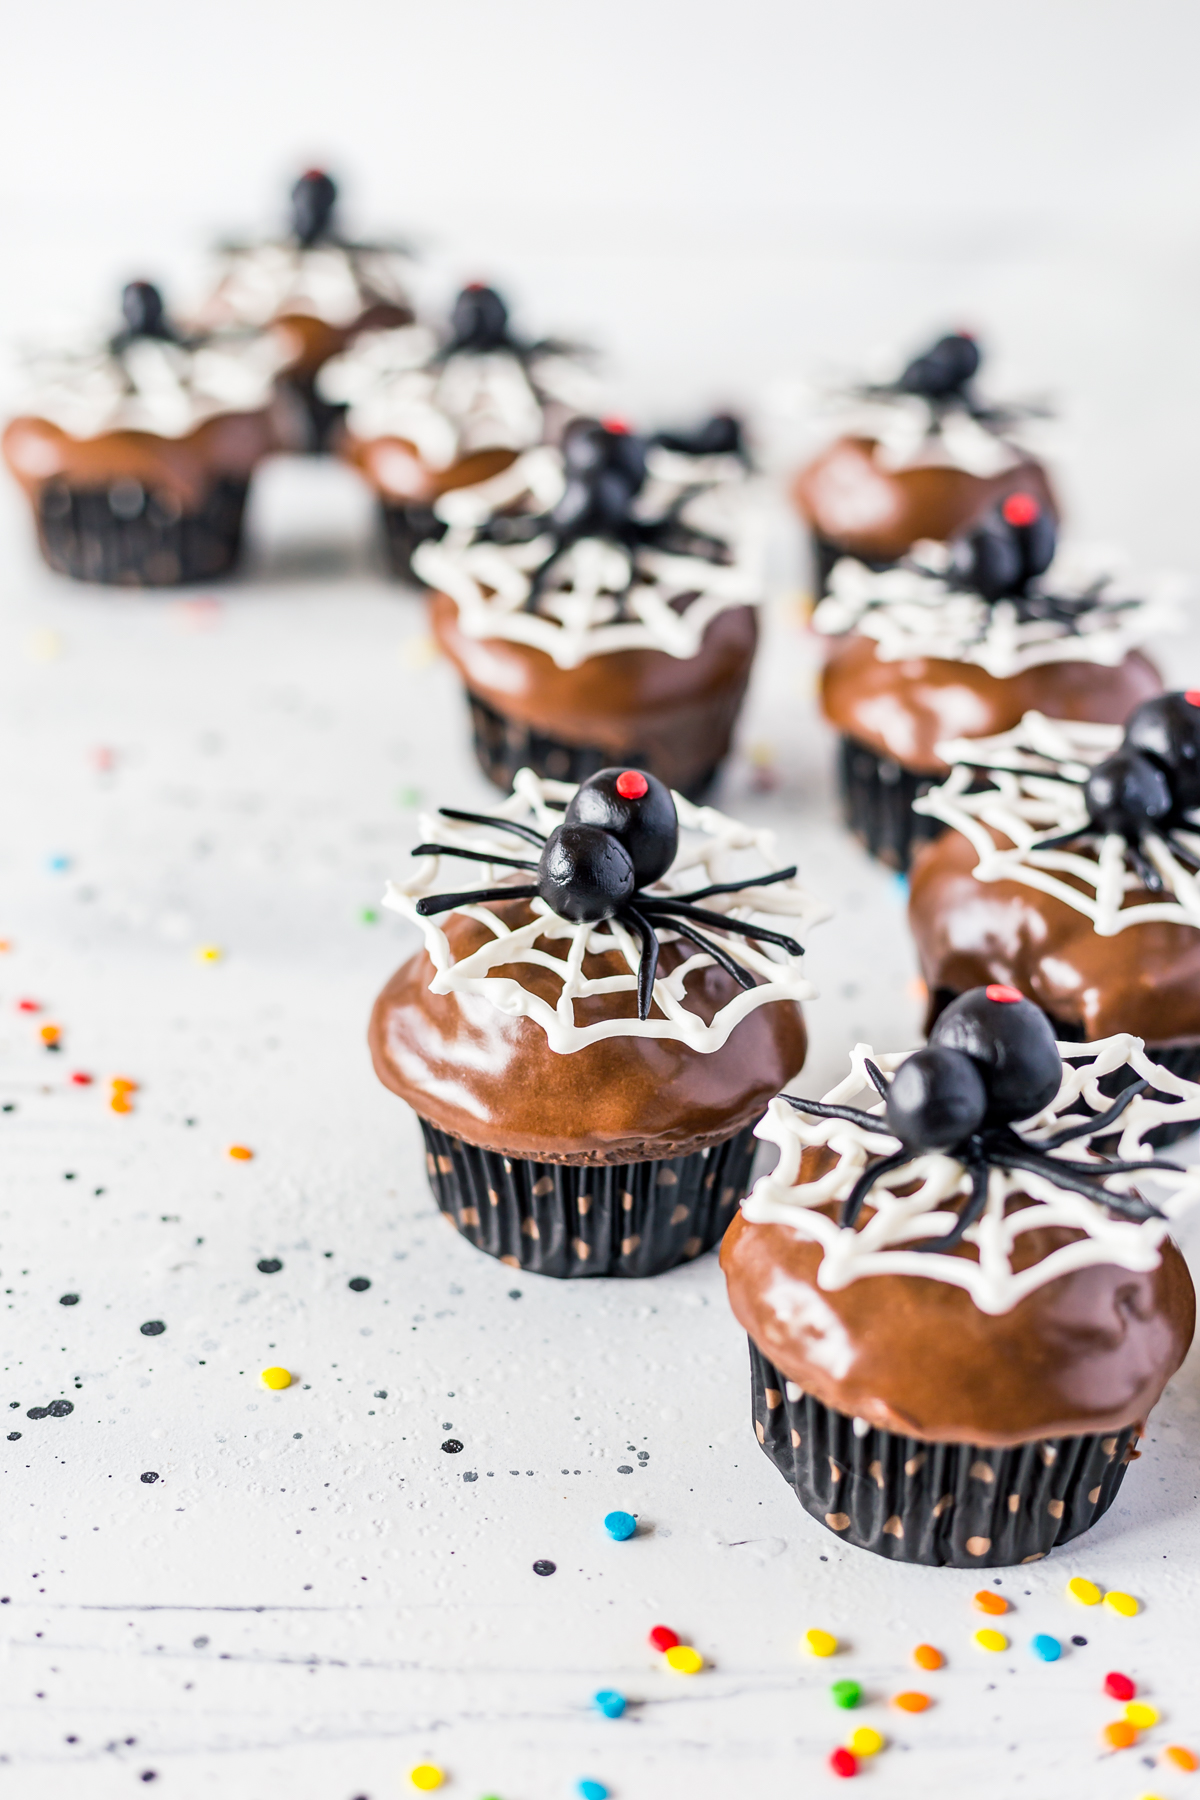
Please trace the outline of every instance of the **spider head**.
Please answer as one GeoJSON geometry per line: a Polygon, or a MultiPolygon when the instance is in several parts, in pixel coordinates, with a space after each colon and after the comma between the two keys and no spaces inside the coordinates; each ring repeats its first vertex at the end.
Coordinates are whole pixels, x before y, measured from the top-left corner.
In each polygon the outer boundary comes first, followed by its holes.
{"type": "Polygon", "coordinates": [[[964,992],[942,1012],[929,1035],[930,1047],[957,1051],[969,1058],[981,1075],[986,1093],[985,1126],[998,1126],[1031,1117],[1052,1101],[1061,1086],[1062,1062],[1046,1013],[1010,986],[991,984],[964,992]]]}
{"type": "Polygon", "coordinates": [[[1200,805],[1200,690],[1164,694],[1142,703],[1129,717],[1125,730],[1125,744],[1153,761],[1164,773],[1169,784],[1176,814],[1185,814],[1200,805]]]}
{"type": "Polygon", "coordinates": [[[292,232],[303,247],[310,247],[328,233],[337,195],[336,185],[330,176],[322,170],[312,169],[301,175],[292,188],[290,198],[291,205],[290,220],[292,232]]]}
{"type": "Polygon", "coordinates": [[[494,288],[480,283],[472,283],[462,289],[455,300],[451,313],[451,352],[469,351],[485,353],[509,346],[509,315],[504,301],[494,288]]]}
{"type": "Polygon", "coordinates": [[[975,339],[964,331],[945,335],[908,364],[896,384],[899,391],[932,400],[946,400],[961,394],[978,371],[982,357],[975,339]]]}
{"type": "Polygon", "coordinates": [[[654,776],[639,770],[612,768],[600,771],[583,782],[566,808],[565,823],[599,828],[617,839],[633,865],[636,888],[643,888],[663,876],[674,860],[678,845],[678,818],[670,790],[654,776]]]}
{"type": "Polygon", "coordinates": [[[634,892],[636,880],[631,857],[619,838],[599,825],[567,821],[551,832],[540,855],[536,880],[539,895],[558,916],[578,922],[599,922],[613,917],[634,892]]]}
{"type": "Polygon", "coordinates": [[[1171,784],[1161,764],[1127,741],[1113,754],[1095,766],[1087,778],[1084,793],[1090,824],[1098,832],[1116,834],[1133,844],[1138,844],[1144,831],[1161,828],[1173,812],[1175,804],[1171,784]]]}
{"type": "Polygon", "coordinates": [[[734,414],[717,413],[692,431],[663,431],[655,434],[651,442],[669,451],[688,456],[745,455],[742,423],[734,414]]]}
{"type": "Polygon", "coordinates": [[[139,337],[170,339],[174,335],[167,320],[162,296],[158,287],[147,281],[133,281],[123,288],[121,304],[127,339],[139,337]]]}
{"type": "Polygon", "coordinates": [[[584,536],[621,537],[630,522],[632,503],[645,479],[645,441],[619,425],[581,418],[572,421],[565,432],[562,446],[566,477],[565,491],[550,515],[561,541],[570,543],[584,536]]]}
{"type": "Polygon", "coordinates": [[[1049,567],[1056,550],[1056,528],[1052,516],[1033,495],[1018,491],[1010,494],[967,535],[954,546],[952,570],[955,580],[990,602],[1022,594],[1031,580],[1049,567]]]}
{"type": "Polygon", "coordinates": [[[889,1086],[885,1114],[887,1126],[914,1153],[952,1151],[982,1126],[988,1107],[988,1094],[981,1071],[969,1055],[959,1049],[932,1045],[914,1053],[899,1066],[889,1086]]]}

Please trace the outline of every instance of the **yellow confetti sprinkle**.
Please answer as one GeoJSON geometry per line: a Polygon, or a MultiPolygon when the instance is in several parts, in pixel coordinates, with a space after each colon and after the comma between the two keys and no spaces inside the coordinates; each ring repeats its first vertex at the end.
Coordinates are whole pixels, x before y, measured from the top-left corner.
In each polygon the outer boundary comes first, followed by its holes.
{"type": "Polygon", "coordinates": [[[242,1161],[252,1160],[255,1154],[253,1150],[245,1145],[236,1144],[229,1147],[228,1154],[231,1159],[242,1161]]]}
{"type": "Polygon", "coordinates": [[[437,660],[439,653],[436,641],[426,633],[406,638],[401,645],[401,660],[407,669],[419,671],[427,668],[437,660]]]}
{"type": "Polygon", "coordinates": [[[697,1674],[703,1667],[703,1657],[691,1646],[679,1644],[669,1648],[665,1654],[665,1661],[674,1671],[688,1675],[697,1674]]]}
{"type": "Polygon", "coordinates": [[[1087,1606],[1093,1606],[1099,1603],[1102,1597],[1100,1588],[1092,1582],[1081,1577],[1075,1577],[1069,1581],[1067,1591],[1069,1596],[1081,1604],[1087,1606]]]}
{"type": "Polygon", "coordinates": [[[811,1654],[821,1657],[828,1657],[834,1655],[838,1648],[838,1640],[831,1634],[821,1629],[811,1629],[806,1632],[805,1639],[805,1645],[811,1654]]]}
{"type": "Polygon", "coordinates": [[[443,1770],[432,1764],[421,1764],[410,1770],[410,1780],[413,1786],[422,1791],[432,1791],[442,1786],[445,1778],[443,1770]]]}
{"type": "Polygon", "coordinates": [[[261,1378],[266,1387],[273,1390],[282,1390],[288,1388],[292,1382],[292,1375],[287,1369],[277,1366],[272,1366],[262,1371],[261,1378]]]}
{"type": "Polygon", "coordinates": [[[220,946],[210,945],[203,945],[196,950],[196,959],[205,964],[212,964],[220,961],[224,953],[220,946]]]}
{"type": "Polygon", "coordinates": [[[1006,1635],[991,1628],[983,1628],[974,1633],[974,1642],[983,1649],[990,1652],[1001,1652],[1009,1648],[1009,1641],[1006,1635]]]}
{"type": "Polygon", "coordinates": [[[62,640],[58,633],[47,629],[41,629],[30,633],[25,641],[28,653],[33,660],[45,662],[56,659],[62,652],[62,640]]]}
{"type": "Polygon", "coordinates": [[[855,1755],[867,1757],[877,1754],[884,1746],[885,1740],[880,1732],[868,1725],[856,1729],[847,1741],[847,1746],[855,1755]]]}
{"type": "Polygon", "coordinates": [[[1112,1611],[1122,1617],[1133,1617],[1139,1612],[1139,1603],[1135,1597],[1123,1592],[1114,1590],[1106,1593],[1104,1597],[1104,1604],[1112,1611]]]}
{"type": "Polygon", "coordinates": [[[1158,1724],[1160,1716],[1156,1708],[1146,1702],[1134,1700],[1125,1706],[1125,1719],[1139,1730],[1147,1730],[1158,1724]]]}

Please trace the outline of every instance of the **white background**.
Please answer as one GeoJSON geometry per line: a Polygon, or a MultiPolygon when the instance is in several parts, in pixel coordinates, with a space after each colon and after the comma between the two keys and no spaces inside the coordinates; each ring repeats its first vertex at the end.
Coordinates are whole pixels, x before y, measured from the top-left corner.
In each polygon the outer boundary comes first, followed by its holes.
{"type": "MultiPolygon", "coordinates": [[[[896,1568],[847,1551],[806,1520],[750,1437],[743,1351],[713,1259],[652,1284],[556,1284],[512,1276],[448,1236],[428,1200],[412,1118],[373,1082],[361,1040],[369,1000],[410,944],[401,926],[360,922],[412,840],[414,797],[482,804],[450,670],[429,660],[419,603],[383,582],[370,557],[367,498],[342,470],[279,463],[258,483],[249,571],[218,600],[90,593],[40,572],[14,495],[0,515],[0,889],[0,1076],[16,1110],[0,1119],[4,1395],[21,1438],[1,1441],[6,1523],[0,1555],[0,1753],[16,1794],[396,1800],[421,1756],[445,1765],[454,1795],[557,1800],[593,1774],[619,1799],[834,1792],[823,1761],[852,1721],[829,1705],[828,1680],[855,1674],[893,1745],[863,1777],[881,1792],[1182,1799],[1196,1780],[1142,1766],[1168,1740],[1195,1741],[1198,1359],[1175,1381],[1114,1512],[1078,1547],[1002,1582],[1016,1603],[1009,1657],[974,1651],[970,1575],[896,1568]],[[1133,1672],[1165,1717],[1137,1752],[1101,1758],[1105,1669],[1133,1672]],[[644,1639],[659,1618],[694,1640],[714,1666],[691,1683],[663,1674],[644,1639]],[[1134,1623],[1069,1609],[1061,1592],[1077,1571],[1142,1597],[1134,1623]],[[73,1067],[143,1082],[130,1118],[65,1079],[73,1067]],[[1091,1640],[1050,1669],[1027,1652],[1034,1630],[1091,1640]],[[796,1649],[810,1624],[836,1631],[846,1650],[819,1668],[796,1649]],[[939,1701],[921,1720],[890,1712],[886,1696],[916,1683],[939,1701]],[[613,1546],[599,1521],[616,1504],[640,1512],[639,1538],[613,1546]],[[921,1637],[948,1651],[944,1675],[918,1678],[907,1655],[921,1637]],[[606,1685],[641,1703],[611,1724],[588,1707],[606,1685]],[[276,1360],[297,1371],[295,1388],[268,1396],[256,1372],[276,1360]],[[72,1417],[28,1422],[27,1410],[62,1394],[72,1417]],[[63,1023],[63,1056],[37,1048],[44,1017],[63,1023]]],[[[505,284],[530,330],[574,331],[608,347],[615,401],[640,418],[693,417],[713,401],[749,404],[776,463],[804,436],[796,391],[950,323],[976,326],[993,346],[994,388],[1059,398],[1064,484],[1079,528],[1195,572],[1199,125],[1193,96],[1200,17],[1189,4],[494,5],[59,4],[7,12],[0,72],[1,329],[29,336],[68,314],[97,314],[130,274],[195,292],[209,236],[271,224],[295,167],[324,161],[343,178],[350,225],[406,229],[425,243],[431,293],[467,275],[505,284]]],[[[811,692],[811,655],[781,579],[725,804],[778,830],[838,919],[812,936],[811,1092],[834,1080],[851,1042],[912,1043],[919,1019],[900,893],[838,830],[811,692]],[[749,750],[771,761],[777,785],[755,793],[749,750]]],[[[1170,655],[1173,681],[1200,678],[1192,640],[1170,655]]],[[[796,563],[797,537],[780,521],[779,570],[796,563]]]]}

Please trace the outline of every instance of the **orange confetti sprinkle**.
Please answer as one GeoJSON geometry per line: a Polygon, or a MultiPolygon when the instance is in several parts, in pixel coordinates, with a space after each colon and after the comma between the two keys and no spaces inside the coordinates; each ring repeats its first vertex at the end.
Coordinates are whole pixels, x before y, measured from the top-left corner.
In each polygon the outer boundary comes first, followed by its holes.
{"type": "Polygon", "coordinates": [[[46,1045],[53,1045],[59,1043],[61,1036],[61,1029],[58,1025],[47,1023],[40,1028],[40,1038],[46,1045]]]}
{"type": "Polygon", "coordinates": [[[12,940],[6,939],[0,939],[0,954],[8,953],[13,949],[12,940]]]}
{"type": "Polygon", "coordinates": [[[906,1691],[894,1696],[892,1703],[900,1709],[910,1713],[920,1713],[927,1709],[931,1703],[930,1696],[917,1691],[906,1691]]]}
{"type": "Polygon", "coordinates": [[[114,1092],[110,1099],[110,1109],[119,1114],[128,1114],[133,1112],[133,1102],[125,1092],[114,1092]]]}
{"type": "Polygon", "coordinates": [[[916,1664],[923,1669],[930,1671],[941,1668],[944,1663],[944,1658],[941,1652],[933,1646],[928,1644],[919,1644],[913,1652],[913,1658],[916,1664]]]}
{"type": "Polygon", "coordinates": [[[132,1079],[123,1077],[112,1077],[110,1085],[114,1093],[129,1094],[138,1091],[139,1086],[138,1082],[132,1079]]]}
{"type": "Polygon", "coordinates": [[[1102,1736],[1108,1747],[1114,1750],[1129,1748],[1136,1743],[1138,1735],[1136,1728],[1125,1720],[1117,1720],[1107,1725],[1104,1729],[1102,1736]]]}
{"type": "Polygon", "coordinates": [[[1163,1750],[1163,1760],[1186,1772],[1195,1772],[1200,1766],[1200,1759],[1187,1747],[1179,1745],[1170,1745],[1163,1750]]]}
{"type": "Polygon", "coordinates": [[[248,1161],[253,1159],[254,1151],[245,1145],[235,1144],[229,1148],[228,1154],[233,1159],[241,1161],[248,1161]]]}
{"type": "Polygon", "coordinates": [[[974,1603],[977,1609],[989,1615],[1003,1615],[1009,1610],[1009,1603],[1003,1596],[992,1591],[985,1589],[977,1592],[974,1597],[974,1603]]]}

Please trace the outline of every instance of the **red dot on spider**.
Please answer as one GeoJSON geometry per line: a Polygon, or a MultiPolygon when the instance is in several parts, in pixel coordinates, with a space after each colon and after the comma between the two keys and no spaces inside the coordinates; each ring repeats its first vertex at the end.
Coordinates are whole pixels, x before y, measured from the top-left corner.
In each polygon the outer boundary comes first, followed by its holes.
{"type": "Polygon", "coordinates": [[[610,434],[621,435],[628,435],[630,430],[628,422],[619,417],[613,416],[604,418],[601,422],[603,429],[610,434]]]}
{"type": "Polygon", "coordinates": [[[616,791],[623,799],[634,800],[642,798],[648,791],[648,781],[644,774],[635,770],[625,770],[617,778],[615,785],[616,791]]]}
{"type": "Polygon", "coordinates": [[[1184,697],[1187,703],[1194,706],[1200,706],[1200,689],[1186,690],[1184,697]]]}
{"type": "Polygon", "coordinates": [[[1021,1001],[1024,997],[1019,990],[1011,986],[1002,984],[988,984],[985,990],[986,997],[989,1001],[1003,1003],[1015,1003],[1021,1001]]]}
{"type": "Polygon", "coordinates": [[[1009,495],[1002,505],[1002,514],[1006,522],[1016,527],[1029,526],[1039,517],[1041,509],[1035,498],[1030,494],[1020,492],[1009,495]]]}

